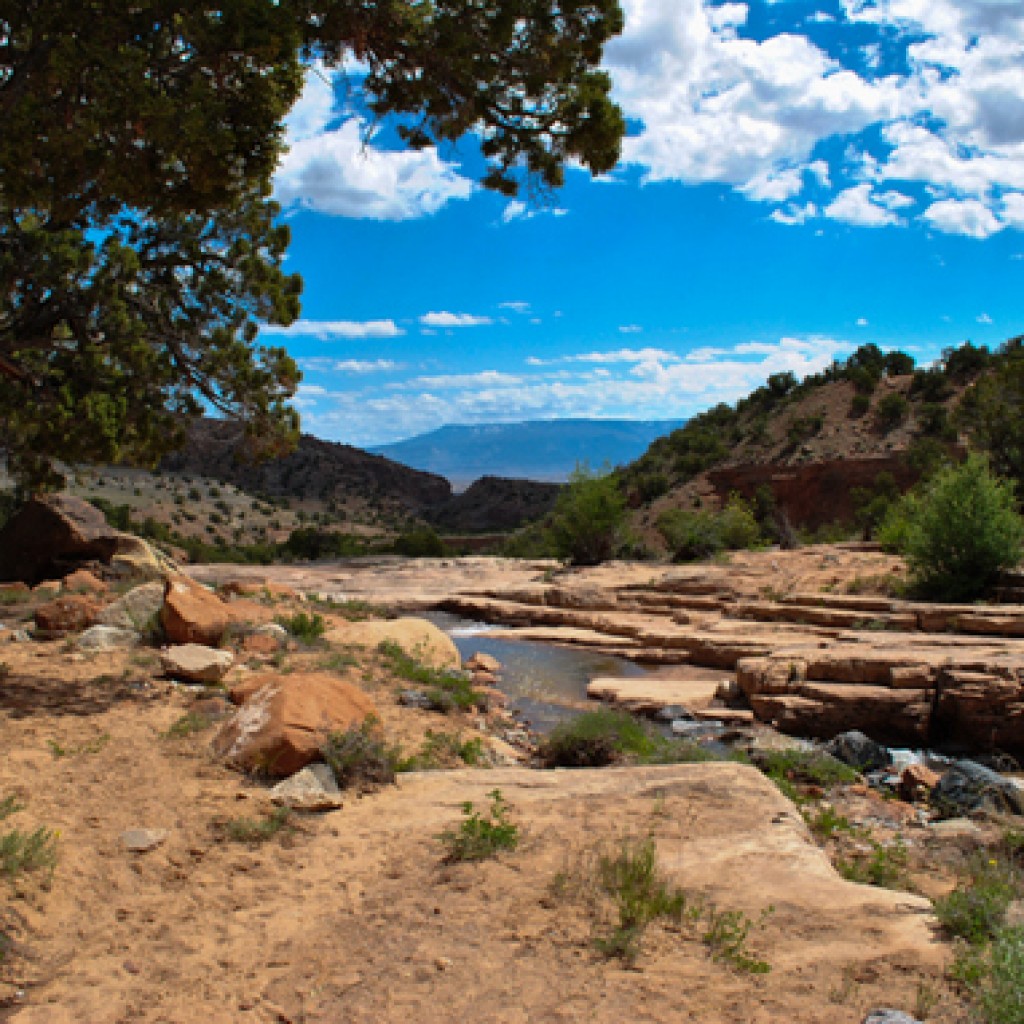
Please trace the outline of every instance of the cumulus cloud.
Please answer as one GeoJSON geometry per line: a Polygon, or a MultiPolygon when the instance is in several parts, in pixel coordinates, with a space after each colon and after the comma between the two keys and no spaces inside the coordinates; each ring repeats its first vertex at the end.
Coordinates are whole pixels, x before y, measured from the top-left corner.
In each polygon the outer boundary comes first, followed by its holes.
{"type": "Polygon", "coordinates": [[[531,303],[524,301],[507,301],[499,304],[499,308],[509,310],[521,314],[525,314],[529,312],[531,308],[531,303]]]}
{"type": "MultiPolygon", "coordinates": [[[[355,359],[336,360],[316,357],[297,360],[303,370],[321,373],[351,374],[362,375],[380,372],[388,372],[401,369],[403,365],[390,359],[363,360],[355,359]]],[[[324,388],[319,385],[303,383],[300,389],[307,394],[326,393],[324,388]]]]}
{"type": "Polygon", "coordinates": [[[566,216],[570,212],[566,208],[551,206],[531,206],[521,200],[511,200],[506,205],[502,213],[501,221],[506,224],[516,220],[528,220],[540,215],[549,215],[557,217],[566,216]]]}
{"type": "Polygon", "coordinates": [[[870,184],[861,184],[843,191],[824,209],[824,215],[832,219],[856,225],[868,227],[878,227],[898,224],[902,221],[897,215],[880,203],[876,202],[870,184]]]}
{"type": "Polygon", "coordinates": [[[420,323],[426,327],[452,328],[459,327],[485,326],[493,323],[493,319],[486,316],[478,316],[466,313],[454,313],[445,311],[430,312],[420,317],[420,323]]]}
{"type": "Polygon", "coordinates": [[[261,334],[295,338],[300,337],[313,337],[325,341],[333,339],[392,338],[406,333],[391,319],[364,321],[319,321],[299,319],[287,327],[276,325],[266,325],[261,328],[261,334]]]}
{"type": "Polygon", "coordinates": [[[288,149],[279,164],[275,178],[275,196],[285,209],[300,209],[353,218],[399,221],[433,214],[450,201],[470,197],[474,184],[459,173],[455,166],[442,160],[435,149],[392,151],[374,147],[369,126],[362,118],[337,112],[332,77],[320,65],[309,69],[302,95],[286,120],[288,149]]]}
{"type": "MultiPolygon", "coordinates": [[[[607,62],[620,104],[641,127],[624,144],[624,161],[640,168],[646,180],[728,183],[753,200],[778,204],[770,219],[786,225],[802,224],[815,215],[814,198],[829,217],[868,227],[895,225],[917,217],[940,229],[982,239],[1002,227],[1024,227],[1017,200],[1001,201],[1003,193],[1024,193],[1024,6],[1012,0],[842,0],[845,18],[861,32],[876,30],[879,39],[828,53],[794,26],[757,39],[739,31],[747,23],[748,5],[731,3],[713,7],[701,0],[624,0],[625,32],[607,48],[607,62]],[[884,51],[901,47],[906,60],[899,73],[878,73],[884,51]],[[916,214],[907,187],[929,190],[934,205],[916,214]],[[818,147],[827,140],[845,140],[844,156],[825,161],[818,147]],[[838,178],[843,188],[828,201],[806,196],[807,187],[831,188],[838,178]],[[939,203],[979,202],[991,216],[982,218],[971,205],[956,211],[939,203]]],[[[804,21],[834,20],[819,13],[804,21]]]]}
{"type": "Polygon", "coordinates": [[[946,233],[966,235],[978,239],[984,239],[1000,231],[1004,226],[984,203],[976,199],[944,199],[931,204],[923,214],[924,219],[936,229],[946,233]]]}

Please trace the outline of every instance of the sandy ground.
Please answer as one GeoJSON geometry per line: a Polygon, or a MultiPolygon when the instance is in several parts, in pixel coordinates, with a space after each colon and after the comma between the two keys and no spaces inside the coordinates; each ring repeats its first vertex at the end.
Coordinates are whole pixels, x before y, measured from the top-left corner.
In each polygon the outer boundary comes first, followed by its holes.
{"type": "Polygon", "coordinates": [[[543,773],[518,768],[413,774],[373,795],[350,799],[338,813],[296,819],[294,828],[255,848],[225,838],[223,823],[267,809],[265,788],[210,761],[204,735],[169,740],[161,735],[188,706],[185,694],[147,683],[144,669],[114,675],[94,661],[54,673],[51,658],[5,689],[0,715],[0,793],[16,793],[26,806],[4,825],[59,830],[59,864],[48,887],[34,874],[3,893],[18,948],[2,967],[1,1016],[21,1024],[244,1022],[563,1021],[856,1022],[874,1005],[913,1009],[921,991],[940,995],[930,1021],[963,1020],[940,978],[948,950],[935,939],[927,902],[920,897],[857,886],[840,880],[811,841],[795,810],[754,769],[728,765],[543,773]],[[759,976],[713,960],[696,927],[677,932],[652,925],[634,969],[600,955],[594,948],[595,910],[585,899],[553,895],[552,882],[560,870],[583,879],[583,864],[598,844],[653,834],[666,871],[689,892],[754,917],[773,905],[764,929],[752,931],[748,950],[772,963],[772,972],[759,976]],[[494,787],[502,791],[523,834],[519,850],[482,864],[445,865],[437,834],[458,824],[463,799],[484,807],[494,787]],[[120,835],[134,827],[167,829],[167,841],[149,853],[129,853],[120,835]]]}

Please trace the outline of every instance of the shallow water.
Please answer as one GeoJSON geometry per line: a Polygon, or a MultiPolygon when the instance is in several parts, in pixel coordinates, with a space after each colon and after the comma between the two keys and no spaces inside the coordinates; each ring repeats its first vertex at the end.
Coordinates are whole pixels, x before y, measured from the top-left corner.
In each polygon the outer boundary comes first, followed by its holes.
{"type": "Polygon", "coordinates": [[[638,677],[648,674],[647,670],[630,661],[583,648],[565,647],[543,643],[493,638],[481,635],[495,627],[443,613],[430,613],[427,617],[451,636],[464,660],[479,651],[495,657],[502,665],[500,689],[510,697],[510,707],[535,730],[544,732],[589,706],[585,688],[591,680],[600,676],[638,677]]]}

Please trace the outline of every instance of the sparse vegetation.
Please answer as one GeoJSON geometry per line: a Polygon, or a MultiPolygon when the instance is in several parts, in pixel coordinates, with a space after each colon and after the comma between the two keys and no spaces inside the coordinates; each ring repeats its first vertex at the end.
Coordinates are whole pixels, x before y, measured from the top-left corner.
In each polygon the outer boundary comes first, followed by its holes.
{"type": "Polygon", "coordinates": [[[359,726],[330,733],[321,748],[321,755],[324,761],[331,769],[339,786],[345,788],[367,789],[393,782],[402,760],[399,748],[389,744],[380,736],[379,724],[375,719],[369,718],[359,726]]]}
{"type": "Polygon", "coordinates": [[[617,477],[609,472],[594,472],[585,465],[579,465],[570,477],[568,485],[560,492],[549,521],[548,535],[556,555],[575,565],[594,565],[612,558],[622,541],[626,517],[626,505],[617,477]]]}
{"type": "Polygon", "coordinates": [[[209,728],[213,723],[209,717],[199,712],[189,711],[174,722],[161,734],[161,738],[168,739],[186,738],[209,728]]]}
{"type": "Polygon", "coordinates": [[[65,747],[58,741],[52,738],[47,740],[47,745],[52,755],[57,758],[76,756],[86,754],[96,754],[103,750],[111,740],[110,733],[104,732],[93,739],[70,747],[65,747]]]}
{"type": "MultiPolygon", "coordinates": [[[[0,833],[0,873],[12,880],[22,873],[40,871],[45,872],[48,878],[55,869],[57,861],[57,842],[58,834],[44,827],[39,827],[29,833],[16,828],[0,833]]],[[[0,800],[0,822],[24,809],[23,805],[12,795],[0,800]]]]}
{"type": "Polygon", "coordinates": [[[398,771],[409,771],[441,768],[461,764],[475,766],[481,763],[484,755],[483,740],[478,736],[464,741],[457,733],[435,732],[428,729],[420,751],[401,762],[398,771]]]}
{"type": "Polygon", "coordinates": [[[797,786],[817,786],[825,789],[838,784],[851,784],[859,779],[858,773],[851,767],[823,752],[814,750],[787,749],[762,751],[752,757],[753,763],[771,779],[788,798],[799,805],[806,800],[797,786]]]}
{"type": "Polygon", "coordinates": [[[445,860],[449,862],[477,861],[487,859],[503,851],[515,851],[519,842],[519,827],[508,818],[508,806],[499,790],[495,789],[488,794],[491,802],[486,814],[476,810],[472,802],[468,801],[462,804],[463,819],[457,829],[447,829],[438,836],[446,851],[445,860]]]}
{"type": "Polygon", "coordinates": [[[430,668],[408,654],[396,643],[385,640],[377,647],[388,669],[400,678],[421,685],[433,709],[445,713],[457,710],[467,710],[480,704],[481,697],[473,688],[471,681],[466,674],[458,670],[430,668]]]}
{"type": "Polygon", "coordinates": [[[715,760],[715,756],[695,742],[661,736],[626,711],[602,708],[586,712],[556,727],[541,742],[538,748],[538,758],[545,767],[599,767],[621,762],[649,764],[715,760]]]}
{"type": "Polygon", "coordinates": [[[898,836],[893,842],[887,845],[872,839],[867,840],[870,849],[866,855],[855,856],[850,858],[838,857],[835,862],[836,869],[844,877],[851,881],[889,889],[903,890],[909,888],[908,865],[908,852],[906,846],[898,836]]]}
{"type": "Polygon", "coordinates": [[[252,845],[258,845],[269,841],[288,827],[291,811],[285,807],[279,807],[259,818],[239,817],[228,820],[223,827],[223,834],[232,841],[252,845]]]}

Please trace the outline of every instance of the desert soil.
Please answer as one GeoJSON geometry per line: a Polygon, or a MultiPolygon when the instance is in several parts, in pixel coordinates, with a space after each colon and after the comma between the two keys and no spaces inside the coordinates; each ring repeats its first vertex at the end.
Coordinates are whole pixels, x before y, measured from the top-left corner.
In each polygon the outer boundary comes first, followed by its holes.
{"type": "MultiPolygon", "coordinates": [[[[187,1024],[194,1021],[314,1024],[426,1021],[533,1022],[649,1022],[857,1024],[872,1007],[930,1008],[929,1022],[966,1021],[964,1006],[943,979],[950,952],[922,895],[856,885],[839,877],[795,809],[756,769],[730,764],[545,772],[511,766],[412,773],[373,793],[349,795],[339,812],[293,817],[288,827],[260,846],[233,841],[227,826],[239,817],[258,819],[270,811],[267,785],[217,764],[208,752],[209,730],[172,739],[166,731],[194,706],[195,696],[158,678],[154,652],[83,655],[57,641],[4,646],[9,673],[0,690],[0,796],[15,795],[23,806],[3,828],[56,830],[58,861],[51,879],[38,871],[0,884],[0,925],[16,942],[0,965],[0,1018],[23,1024],[187,1024]],[[594,894],[593,869],[598,853],[652,835],[665,873],[694,900],[754,921],[744,952],[772,967],[765,975],[717,958],[703,940],[708,923],[649,927],[634,965],[601,955],[593,941],[608,928],[610,908],[594,894]],[[497,788],[521,834],[519,849],[480,863],[447,864],[439,833],[460,824],[464,800],[482,811],[497,788]],[[165,840],[147,853],[129,851],[122,833],[135,828],[166,830],[165,840]]],[[[378,702],[387,734],[412,750],[430,726],[471,735],[475,724],[397,707],[393,683],[356,667],[350,671],[378,702]]],[[[431,566],[429,578],[396,568],[390,591],[411,602],[429,598],[447,567],[431,566]]],[[[340,591],[336,569],[260,571],[309,590],[340,591]]],[[[387,575],[376,568],[346,594],[384,600],[387,575]]],[[[478,587],[502,570],[476,561],[462,571],[478,587]]],[[[540,569],[519,566],[524,582],[540,569]]]]}

